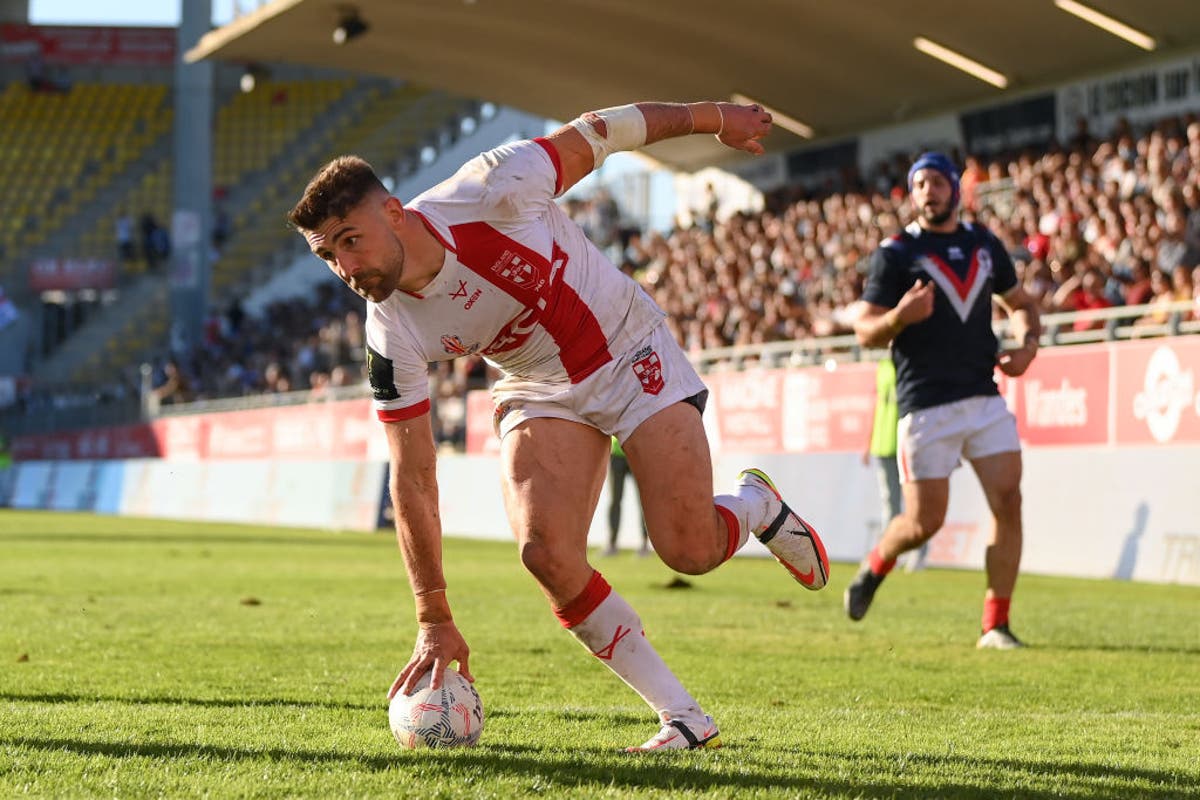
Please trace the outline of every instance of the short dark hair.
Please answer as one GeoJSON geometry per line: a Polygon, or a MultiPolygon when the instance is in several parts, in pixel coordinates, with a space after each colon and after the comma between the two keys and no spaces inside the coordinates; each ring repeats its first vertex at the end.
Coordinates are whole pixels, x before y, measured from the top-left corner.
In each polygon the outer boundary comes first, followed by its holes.
{"type": "Polygon", "coordinates": [[[288,220],[296,229],[313,231],[330,217],[343,218],[370,194],[376,191],[387,192],[386,188],[369,163],[358,156],[346,155],[334,159],[326,164],[309,182],[301,199],[288,214],[288,220]]]}

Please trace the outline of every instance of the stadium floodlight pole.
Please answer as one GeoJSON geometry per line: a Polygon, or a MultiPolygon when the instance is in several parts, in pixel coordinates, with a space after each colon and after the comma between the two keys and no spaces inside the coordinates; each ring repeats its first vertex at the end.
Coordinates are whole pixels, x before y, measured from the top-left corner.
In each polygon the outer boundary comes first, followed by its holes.
{"type": "MultiPolygon", "coordinates": [[[[211,237],[213,173],[213,102],[214,64],[210,61],[189,62],[176,60],[174,81],[173,176],[168,283],[171,312],[170,342],[173,349],[186,351],[202,343],[204,317],[208,309],[212,270],[211,237]]],[[[176,40],[179,52],[188,52],[212,26],[212,0],[188,0],[180,3],[181,16],[176,40]]]]}
{"type": "Polygon", "coordinates": [[[932,41],[924,37],[918,36],[913,39],[914,47],[919,51],[989,84],[1001,89],[1008,88],[1009,79],[1005,75],[982,64],[956,51],[932,41]]]}
{"type": "Polygon", "coordinates": [[[1155,38],[1091,7],[1075,0],[1055,0],[1055,4],[1058,8],[1083,20],[1146,51],[1154,51],[1157,47],[1157,42],[1155,38]]]}
{"type": "Polygon", "coordinates": [[[745,105],[758,105],[772,117],[772,124],[788,131],[805,139],[812,139],[816,134],[812,127],[769,105],[740,93],[734,93],[729,96],[732,102],[745,105]]]}

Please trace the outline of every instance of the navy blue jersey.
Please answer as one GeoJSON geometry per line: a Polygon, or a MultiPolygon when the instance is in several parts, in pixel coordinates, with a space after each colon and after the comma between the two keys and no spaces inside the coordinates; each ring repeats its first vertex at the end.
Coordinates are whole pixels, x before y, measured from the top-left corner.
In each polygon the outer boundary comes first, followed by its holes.
{"type": "Polygon", "coordinates": [[[999,394],[993,375],[999,343],[992,329],[992,294],[1005,294],[1017,285],[1017,277],[1010,257],[995,236],[980,226],[962,222],[953,233],[929,232],[914,223],[899,235],[889,238],[873,253],[863,299],[875,305],[892,309],[918,279],[935,285],[934,313],[926,320],[908,326],[893,340],[892,351],[896,367],[897,399],[900,415],[969,397],[999,394]]]}

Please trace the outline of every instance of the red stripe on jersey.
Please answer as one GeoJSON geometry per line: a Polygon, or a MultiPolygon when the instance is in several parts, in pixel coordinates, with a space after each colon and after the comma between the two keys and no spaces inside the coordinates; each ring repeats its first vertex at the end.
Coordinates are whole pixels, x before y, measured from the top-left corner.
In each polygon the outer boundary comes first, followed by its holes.
{"type": "Polygon", "coordinates": [[[533,141],[540,145],[546,151],[554,166],[556,175],[555,186],[555,196],[561,194],[563,187],[563,178],[561,160],[556,146],[544,137],[537,137],[533,141]]]}
{"type": "Polygon", "coordinates": [[[932,254],[926,255],[930,260],[951,283],[961,299],[966,300],[974,283],[979,271],[978,250],[973,253],[968,274],[965,281],[960,280],[956,272],[936,255],[932,254]]]}
{"type": "Polygon", "coordinates": [[[429,411],[431,406],[429,398],[418,403],[407,407],[396,409],[377,409],[377,415],[380,420],[384,422],[397,422],[412,419],[421,415],[429,411]]]}
{"type": "Polygon", "coordinates": [[[462,264],[519,302],[527,310],[505,326],[508,340],[489,343],[484,353],[498,353],[513,349],[521,344],[527,335],[513,335],[509,329],[519,328],[527,331],[535,323],[541,325],[559,348],[558,356],[572,384],[579,383],[612,359],[603,330],[592,311],[566,281],[567,255],[555,243],[551,259],[505,235],[487,223],[474,222],[451,226],[451,231],[458,246],[457,257],[462,264]]]}
{"type": "Polygon", "coordinates": [[[594,570],[588,583],[580,594],[561,608],[555,608],[554,613],[564,628],[574,627],[586,620],[609,595],[612,591],[611,587],[598,571],[594,570]]]}
{"type": "Polygon", "coordinates": [[[412,208],[407,208],[406,210],[416,215],[421,221],[429,232],[445,247],[452,252],[456,252],[455,247],[443,237],[439,230],[434,226],[424,214],[417,210],[412,208]]]}

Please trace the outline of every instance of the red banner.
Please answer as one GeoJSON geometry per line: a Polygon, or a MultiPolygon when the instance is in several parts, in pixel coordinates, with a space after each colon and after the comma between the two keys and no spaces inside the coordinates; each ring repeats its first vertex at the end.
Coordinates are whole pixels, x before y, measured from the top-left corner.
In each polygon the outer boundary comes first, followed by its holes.
{"type": "Polygon", "coordinates": [[[499,453],[499,440],[494,432],[493,419],[494,411],[489,390],[472,390],[467,393],[466,406],[466,420],[467,424],[466,439],[466,452],[472,454],[486,454],[493,455],[499,453]]]}
{"type": "Polygon", "coordinates": [[[782,447],[781,407],[784,370],[773,369],[738,372],[713,373],[703,377],[710,391],[710,413],[716,414],[716,428],[719,438],[719,448],[726,451],[779,452],[782,447]]]}
{"type": "Polygon", "coordinates": [[[863,452],[868,448],[874,413],[876,364],[842,364],[832,362],[828,368],[789,369],[784,380],[782,399],[783,452],[863,452]]]}
{"type": "Polygon", "coordinates": [[[1111,348],[1106,345],[1081,345],[1067,348],[1049,348],[1041,350],[1025,375],[1016,380],[1004,378],[1000,381],[1001,389],[1017,419],[1021,439],[1031,445],[1083,445],[1106,444],[1109,440],[1110,399],[1109,395],[1111,348]]]}
{"type": "Polygon", "coordinates": [[[174,63],[177,44],[177,34],[175,28],[130,27],[34,26],[4,22],[0,27],[0,61],[23,62],[39,56],[46,65],[121,65],[171,67],[174,63]]]}
{"type": "Polygon", "coordinates": [[[114,263],[110,261],[91,259],[64,259],[47,258],[35,260],[29,267],[29,289],[36,291],[72,291],[88,289],[99,290],[113,288],[116,283],[116,272],[114,263]]]}
{"type": "MultiPolygon", "coordinates": [[[[1042,350],[1027,375],[1015,380],[1001,378],[1000,387],[1017,418],[1022,440],[1033,446],[1090,445],[1156,445],[1200,442],[1200,335],[1042,350]]],[[[14,439],[13,457],[23,460],[41,460],[161,457],[188,459],[362,459],[379,455],[367,445],[380,436],[369,399],[159,419],[154,423],[14,439]]],[[[867,445],[874,407],[874,364],[839,364],[830,368],[774,369],[710,374],[704,378],[712,393],[707,419],[715,450],[727,452],[783,453],[861,452],[867,445]]],[[[496,454],[500,447],[492,429],[493,409],[488,391],[467,394],[467,452],[496,454]]]]}
{"type": "Polygon", "coordinates": [[[19,460],[119,459],[129,458],[226,459],[284,459],[307,460],[367,458],[369,437],[383,435],[374,419],[369,399],[162,418],[150,423],[15,438],[12,445],[13,457],[19,460]]]}

